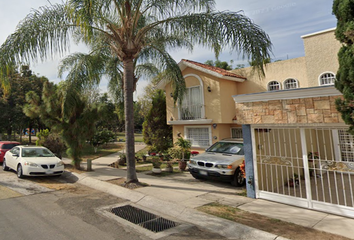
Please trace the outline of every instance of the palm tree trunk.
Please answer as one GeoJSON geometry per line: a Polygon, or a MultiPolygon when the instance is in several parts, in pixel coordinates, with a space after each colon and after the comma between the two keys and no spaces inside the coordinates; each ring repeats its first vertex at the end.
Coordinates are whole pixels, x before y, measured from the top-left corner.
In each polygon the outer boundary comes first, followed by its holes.
{"type": "Polygon", "coordinates": [[[125,126],[126,146],[127,168],[127,176],[126,183],[139,182],[136,174],[135,163],[135,157],[134,134],[134,117],[133,100],[134,78],[134,64],[132,59],[128,59],[123,61],[124,67],[124,87],[125,121],[125,126]]]}

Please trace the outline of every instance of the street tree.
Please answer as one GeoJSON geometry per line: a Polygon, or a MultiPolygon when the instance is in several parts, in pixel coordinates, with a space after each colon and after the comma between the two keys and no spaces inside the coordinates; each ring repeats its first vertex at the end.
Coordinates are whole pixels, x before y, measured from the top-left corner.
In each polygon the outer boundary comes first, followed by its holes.
{"type": "MultiPolygon", "coordinates": [[[[208,65],[220,68],[227,70],[232,70],[232,66],[233,65],[229,65],[229,63],[225,61],[215,60],[216,61],[210,60],[208,60],[204,63],[207,65],[208,65]]],[[[232,64],[233,60],[231,63],[232,64]]]]}
{"type": "MultiPolygon", "coordinates": [[[[38,59],[45,59],[68,50],[69,36],[75,35],[77,40],[89,43],[98,39],[94,36],[99,35],[105,43],[109,46],[111,54],[123,64],[123,77],[122,86],[124,94],[127,166],[127,183],[138,181],[135,169],[133,92],[137,81],[135,74],[136,60],[144,58],[157,61],[166,69],[170,69],[166,81],[174,81],[173,87],[175,100],[182,97],[185,89],[184,79],[176,62],[167,54],[156,46],[164,45],[166,50],[185,46],[190,47],[187,43],[198,44],[213,50],[217,56],[226,48],[242,52],[243,56],[255,62],[257,67],[263,72],[263,60],[269,58],[271,47],[270,38],[263,30],[240,12],[218,11],[214,10],[215,0],[73,0],[67,0],[66,2],[42,8],[29,14],[18,26],[15,33],[9,36],[0,49],[0,65],[5,65],[23,60],[38,59]],[[145,50],[154,48],[154,54],[144,55],[145,50]],[[169,41],[172,39],[185,39],[184,42],[169,41]],[[156,60],[162,58],[166,61],[156,60]]],[[[0,71],[4,72],[4,68],[0,67],[0,71]]]]}
{"type": "MultiPolygon", "coordinates": [[[[23,129],[27,128],[31,129],[35,127],[36,128],[41,128],[43,124],[36,118],[32,119],[26,116],[23,112],[23,107],[26,102],[25,98],[28,91],[34,91],[38,94],[42,92],[43,87],[43,83],[48,81],[48,79],[44,77],[39,77],[35,75],[32,75],[32,73],[28,66],[23,65],[19,69],[14,71],[8,75],[8,84],[9,88],[6,92],[4,89],[0,89],[0,112],[2,113],[0,116],[0,130],[5,129],[8,137],[11,137],[12,132],[15,131],[20,133],[22,137],[23,129]]],[[[31,134],[29,134],[29,142],[31,142],[31,134]]]]}
{"type": "Polygon", "coordinates": [[[335,33],[336,38],[343,44],[338,54],[339,67],[338,71],[336,75],[335,87],[343,94],[343,99],[337,99],[336,104],[337,110],[340,112],[345,123],[349,125],[349,132],[354,135],[354,115],[353,117],[354,108],[354,53],[353,49],[354,45],[354,5],[353,1],[349,1],[335,0],[333,4],[333,12],[337,19],[337,27],[335,33]]]}
{"type": "Polygon", "coordinates": [[[101,116],[100,107],[94,104],[88,104],[87,98],[81,94],[76,88],[67,82],[61,82],[58,86],[52,83],[47,82],[44,85],[42,97],[43,104],[39,102],[39,97],[34,91],[27,92],[26,99],[29,104],[25,105],[24,111],[28,117],[38,117],[55,132],[60,134],[67,147],[67,155],[73,160],[73,164],[76,169],[80,169],[80,163],[82,159],[82,151],[86,140],[92,138],[95,132],[95,125],[101,116]]]}
{"type": "Polygon", "coordinates": [[[144,142],[152,147],[155,151],[162,152],[167,150],[168,148],[173,146],[172,131],[172,126],[166,124],[166,102],[165,93],[160,88],[153,97],[152,100],[152,105],[148,113],[145,118],[143,125],[143,136],[144,142]]]}
{"type": "Polygon", "coordinates": [[[138,102],[139,102],[141,106],[140,113],[142,116],[146,116],[150,110],[152,105],[152,99],[158,90],[157,86],[156,88],[156,84],[154,81],[150,81],[147,86],[144,87],[143,92],[144,93],[139,96],[138,97],[138,102]]]}

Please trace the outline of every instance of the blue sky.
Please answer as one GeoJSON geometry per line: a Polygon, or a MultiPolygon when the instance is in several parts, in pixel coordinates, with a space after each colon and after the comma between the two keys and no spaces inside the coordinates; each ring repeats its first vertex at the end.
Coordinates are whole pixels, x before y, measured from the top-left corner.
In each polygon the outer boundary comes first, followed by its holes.
{"type": "MultiPolygon", "coordinates": [[[[332,0],[216,0],[216,9],[222,11],[242,11],[242,13],[249,17],[269,35],[273,44],[273,59],[277,60],[304,56],[304,50],[301,36],[311,33],[331,28],[336,27],[336,19],[332,12],[332,0]]],[[[14,31],[16,26],[30,11],[44,5],[48,5],[48,0],[17,0],[5,1],[1,0],[0,5],[0,43],[3,43],[8,35],[14,31]]],[[[190,52],[181,50],[171,52],[171,54],[178,63],[182,58],[197,61],[202,63],[210,59],[214,59],[214,53],[206,49],[195,46],[194,51],[190,52]]],[[[57,75],[57,68],[60,58],[58,58],[41,63],[33,63],[31,66],[35,73],[43,75],[56,82],[60,80],[57,75]]],[[[233,66],[239,63],[248,63],[239,57],[237,53],[225,50],[218,59],[225,61],[234,60],[233,66]]],[[[71,45],[71,52],[77,52],[84,51],[84,46],[71,45]]],[[[147,84],[145,80],[138,83],[137,94],[141,94],[143,87],[147,84]]],[[[106,83],[104,81],[100,87],[104,92],[106,83]]],[[[62,0],[49,0],[53,3],[58,3],[62,0]]]]}

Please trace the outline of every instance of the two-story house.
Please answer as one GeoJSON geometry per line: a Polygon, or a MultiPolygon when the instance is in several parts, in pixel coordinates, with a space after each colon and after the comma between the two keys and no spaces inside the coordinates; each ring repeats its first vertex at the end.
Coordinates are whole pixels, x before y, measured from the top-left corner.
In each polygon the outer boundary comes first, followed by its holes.
{"type": "Polygon", "coordinates": [[[182,104],[174,104],[172,90],[170,84],[165,85],[161,84],[160,87],[166,90],[167,114],[167,123],[173,126],[173,138],[182,137],[191,140],[193,148],[207,148],[213,143],[221,139],[227,138],[231,136],[235,137],[242,138],[241,126],[236,123],[235,118],[235,103],[231,95],[237,94],[238,83],[246,82],[246,78],[238,74],[234,73],[218,68],[188,60],[183,59],[179,64],[185,79],[187,91],[182,104]]]}
{"type": "Polygon", "coordinates": [[[194,147],[204,147],[224,138],[243,136],[245,149],[247,196],[255,198],[261,198],[327,212],[354,217],[354,137],[347,132],[348,126],[345,125],[336,109],[335,100],[341,97],[341,93],[334,87],[335,75],[339,67],[337,57],[341,45],[335,38],[333,29],[302,36],[304,44],[305,56],[293,59],[272,62],[266,65],[264,78],[260,79],[251,67],[229,71],[222,70],[188,60],[181,60],[180,65],[188,89],[186,97],[182,106],[174,105],[169,84],[160,87],[165,88],[167,99],[167,123],[173,125],[173,138],[181,136],[191,140],[194,147]]]}
{"type": "Polygon", "coordinates": [[[228,138],[242,138],[241,125],[238,124],[240,118],[244,118],[246,114],[242,115],[237,114],[234,101],[232,96],[262,92],[270,92],[274,91],[313,87],[327,85],[333,85],[335,77],[335,73],[338,68],[338,62],[336,56],[340,46],[339,42],[334,39],[333,35],[334,29],[307,35],[302,37],[304,41],[305,51],[305,56],[293,59],[278,61],[267,64],[265,77],[261,78],[251,67],[230,71],[185,59],[181,60],[179,64],[186,82],[187,92],[181,105],[174,103],[170,84],[161,83],[159,87],[165,90],[166,94],[167,110],[167,123],[173,126],[173,135],[174,139],[181,136],[192,141],[192,146],[196,148],[204,148],[221,139],[228,138]]]}

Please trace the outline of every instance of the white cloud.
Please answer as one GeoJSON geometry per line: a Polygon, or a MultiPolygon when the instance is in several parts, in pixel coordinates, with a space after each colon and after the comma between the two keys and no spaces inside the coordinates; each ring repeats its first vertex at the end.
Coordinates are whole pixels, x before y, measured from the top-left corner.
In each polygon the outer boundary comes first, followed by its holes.
{"type": "MultiPolygon", "coordinates": [[[[216,9],[223,11],[242,11],[269,34],[273,43],[274,49],[274,54],[276,59],[282,58],[282,59],[298,57],[304,54],[303,44],[300,36],[306,34],[334,27],[336,26],[336,20],[332,13],[332,1],[314,0],[246,0],[216,0],[216,9]]],[[[48,0],[16,0],[6,1],[2,0],[0,3],[0,20],[1,24],[0,33],[0,42],[4,42],[7,36],[13,32],[17,24],[29,13],[31,9],[37,9],[41,6],[48,5],[48,0]]],[[[192,54],[186,50],[171,51],[171,55],[178,62],[183,58],[201,62],[215,58],[211,50],[195,46],[192,54]]],[[[34,72],[45,76],[54,81],[59,81],[57,74],[58,63],[60,59],[59,57],[53,60],[49,60],[44,63],[31,64],[31,67],[34,72]]],[[[234,65],[243,61],[236,52],[230,55],[226,49],[220,56],[220,60],[235,60],[234,65]]],[[[76,52],[87,51],[83,45],[78,45],[72,44],[71,48],[71,52],[76,52]]],[[[138,85],[138,90],[137,94],[141,94],[143,87],[148,83],[145,81],[140,81],[138,85]]],[[[103,80],[100,87],[103,91],[106,89],[107,83],[103,80]]],[[[60,3],[62,0],[49,0],[53,4],[60,3]]]]}

